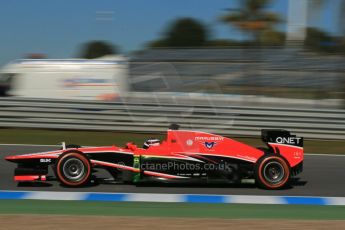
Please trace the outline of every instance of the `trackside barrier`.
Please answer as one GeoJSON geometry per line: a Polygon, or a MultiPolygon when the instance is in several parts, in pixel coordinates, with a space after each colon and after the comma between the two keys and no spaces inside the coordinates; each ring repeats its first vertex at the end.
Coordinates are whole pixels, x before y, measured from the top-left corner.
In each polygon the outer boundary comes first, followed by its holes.
{"type": "Polygon", "coordinates": [[[260,136],[260,129],[286,129],[306,138],[325,139],[334,139],[345,140],[345,110],[339,109],[313,109],[274,107],[216,105],[211,102],[207,105],[186,105],[154,102],[148,103],[137,103],[82,101],[52,100],[13,98],[0,98],[0,127],[64,129],[75,130],[119,131],[140,132],[164,132],[171,123],[179,123],[183,129],[193,129],[225,135],[240,136],[260,136]]]}

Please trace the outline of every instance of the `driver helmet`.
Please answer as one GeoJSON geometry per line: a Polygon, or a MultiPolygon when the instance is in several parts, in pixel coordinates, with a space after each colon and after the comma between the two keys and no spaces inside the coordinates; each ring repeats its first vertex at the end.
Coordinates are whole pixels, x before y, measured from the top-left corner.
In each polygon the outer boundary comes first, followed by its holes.
{"type": "Polygon", "coordinates": [[[155,138],[151,138],[153,139],[149,139],[144,142],[143,148],[146,149],[147,149],[151,146],[159,146],[160,144],[160,140],[155,138]]]}

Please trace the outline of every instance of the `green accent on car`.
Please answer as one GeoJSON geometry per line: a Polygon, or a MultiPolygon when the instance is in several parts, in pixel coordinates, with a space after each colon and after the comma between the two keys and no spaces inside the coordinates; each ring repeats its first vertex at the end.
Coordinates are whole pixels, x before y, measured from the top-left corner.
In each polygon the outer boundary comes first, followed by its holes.
{"type": "MultiPolygon", "coordinates": [[[[140,156],[134,156],[133,163],[133,167],[140,170],[140,156]]],[[[133,176],[133,182],[136,183],[140,181],[141,179],[141,172],[139,171],[140,172],[135,172],[133,176]]]]}

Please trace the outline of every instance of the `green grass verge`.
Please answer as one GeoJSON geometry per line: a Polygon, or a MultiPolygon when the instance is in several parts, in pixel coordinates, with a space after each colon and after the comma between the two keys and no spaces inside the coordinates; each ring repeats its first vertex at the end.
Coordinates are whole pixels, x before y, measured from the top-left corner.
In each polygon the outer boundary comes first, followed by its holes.
{"type": "Polygon", "coordinates": [[[345,220],[345,206],[319,206],[297,205],[260,205],[238,204],[201,204],[179,203],[156,203],[134,202],[103,202],[81,201],[53,201],[31,200],[2,200],[0,203],[0,214],[31,214],[74,215],[91,215],[114,216],[133,216],[156,217],[186,217],[209,218],[222,218],[239,219],[243,218],[260,219],[312,219],[317,220],[321,219],[326,220],[345,220]]]}
{"type": "MultiPolygon", "coordinates": [[[[121,146],[128,142],[135,142],[140,146],[147,138],[154,137],[164,139],[164,134],[142,134],[136,133],[114,132],[104,131],[100,132],[94,131],[74,131],[52,130],[26,129],[0,129],[0,143],[15,144],[57,144],[63,141],[70,144],[91,145],[111,145],[113,144],[121,146]]],[[[305,148],[305,152],[312,153],[343,154],[345,154],[345,140],[305,140],[304,144],[305,148]]],[[[261,146],[265,146],[259,138],[235,137],[231,137],[237,140],[246,143],[250,145],[259,147],[261,146]]]]}

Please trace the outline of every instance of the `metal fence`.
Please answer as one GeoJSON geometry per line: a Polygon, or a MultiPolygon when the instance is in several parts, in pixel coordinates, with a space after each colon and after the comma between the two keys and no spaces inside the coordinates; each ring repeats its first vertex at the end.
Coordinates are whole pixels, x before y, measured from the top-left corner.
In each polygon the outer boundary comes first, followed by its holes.
{"type": "Polygon", "coordinates": [[[169,91],[189,92],[202,89],[214,93],[235,93],[248,94],[248,87],[254,91],[261,88],[260,94],[270,96],[283,96],[280,90],[276,93],[277,88],[285,90],[285,97],[296,98],[316,98],[339,98],[339,93],[343,92],[345,84],[344,65],[345,57],[338,55],[320,55],[296,47],[270,48],[259,49],[251,48],[244,49],[232,47],[227,49],[151,49],[132,55],[129,67],[131,86],[134,90],[153,92],[166,90],[168,84],[169,91]],[[140,79],[152,79],[145,82],[140,79]],[[215,83],[216,87],[212,87],[215,83]]]}
{"type": "Polygon", "coordinates": [[[340,139],[345,140],[345,110],[313,109],[297,109],[273,107],[238,106],[202,105],[186,105],[150,103],[119,103],[84,101],[45,100],[12,98],[0,98],[0,127],[35,128],[56,129],[114,131],[147,132],[164,132],[171,123],[179,123],[183,129],[193,129],[225,135],[240,136],[260,136],[260,129],[286,129],[306,138],[329,139],[340,139]]]}

